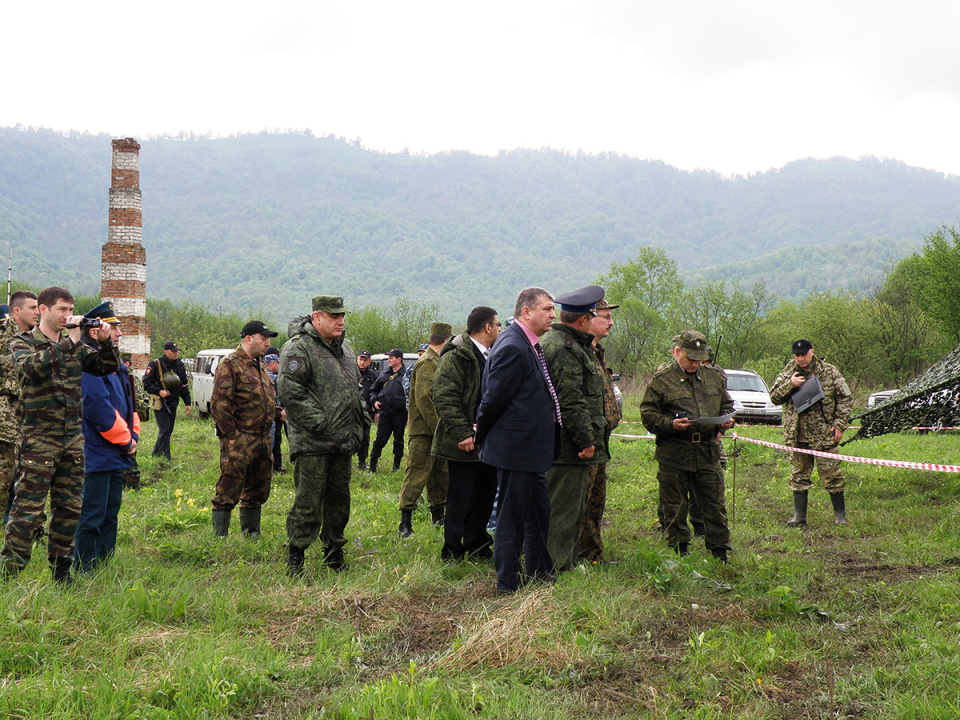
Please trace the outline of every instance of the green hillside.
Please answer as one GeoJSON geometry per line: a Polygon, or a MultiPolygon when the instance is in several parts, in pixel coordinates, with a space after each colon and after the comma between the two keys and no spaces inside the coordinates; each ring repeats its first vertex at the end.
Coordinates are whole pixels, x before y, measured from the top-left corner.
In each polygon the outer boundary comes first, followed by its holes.
{"type": "MultiPolygon", "coordinates": [[[[730,179],[708,171],[684,172],[661,163],[611,154],[592,156],[548,150],[517,150],[489,158],[459,151],[427,156],[374,153],[338,138],[265,133],[234,138],[141,140],[141,178],[149,296],[177,300],[189,299],[229,311],[261,310],[280,321],[305,309],[309,297],[319,292],[342,292],[354,304],[386,304],[403,295],[439,303],[458,315],[481,301],[507,310],[519,288],[535,283],[560,292],[592,281],[615,261],[626,261],[643,245],[662,245],[677,262],[685,278],[735,279],[747,286],[761,277],[775,293],[787,297],[859,284],[918,247],[923,234],[960,217],[960,179],[890,161],[837,159],[796,161],[779,170],[730,179]]],[[[33,284],[64,283],[83,293],[99,286],[99,246],[105,241],[110,167],[110,137],[0,128],[0,251],[14,248],[16,277],[33,284]]]]}

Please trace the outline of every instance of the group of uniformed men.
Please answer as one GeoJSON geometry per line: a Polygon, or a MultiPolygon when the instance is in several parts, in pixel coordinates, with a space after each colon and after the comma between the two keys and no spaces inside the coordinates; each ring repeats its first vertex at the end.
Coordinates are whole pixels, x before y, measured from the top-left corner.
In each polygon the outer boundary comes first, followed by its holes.
{"type": "MultiPolygon", "coordinates": [[[[404,428],[408,430],[409,450],[399,509],[401,537],[413,535],[412,514],[425,488],[434,524],[445,526],[441,559],[495,558],[499,593],[513,592],[528,582],[549,581],[580,563],[605,564],[601,534],[610,435],[622,417],[601,343],[615,324],[602,288],[593,285],[555,298],[543,288],[526,288],[518,297],[506,334],[494,308],[479,306],[469,313],[464,334],[453,337],[451,325],[434,322],[426,348],[409,375],[409,401],[402,387],[403,352],[388,352],[389,369],[375,378],[366,350],[355,357],[343,337],[346,309],[340,296],[316,296],[310,314],[289,321],[289,340],[277,355],[264,356],[277,333],[258,320],[243,326],[240,347],[218,364],[210,409],[219,434],[221,466],[212,512],[214,535],[227,536],[232,509],[238,505],[242,533],[259,537],[261,508],[269,496],[281,421],[287,424],[296,493],[287,518],[288,574],[303,576],[306,549],[321,538],[323,564],[339,572],[346,569],[344,531],[349,520],[352,455],[363,469],[372,418],[380,423],[370,462],[371,472],[391,434],[394,438],[394,470],[399,469],[404,428]],[[499,489],[497,544],[486,529],[499,489]]],[[[119,321],[105,302],[82,318],[73,316],[73,298],[55,286],[39,294],[15,293],[0,367],[0,480],[16,475],[16,490],[0,558],[4,576],[16,575],[28,562],[36,533],[42,532],[45,499],[51,497],[49,555],[55,580],[70,583],[70,564],[85,572],[113,552],[123,479],[134,463],[139,426],[136,385],[118,355],[119,321]],[[11,434],[10,408],[18,406],[18,431],[11,434]]],[[[688,511],[694,503],[702,516],[706,548],[723,563],[731,546],[725,508],[720,436],[733,425],[733,406],[722,370],[708,363],[707,338],[692,329],[673,338],[673,359],[654,374],[641,403],[642,422],[656,436],[661,529],[669,545],[682,555],[689,551],[688,511]]],[[[796,448],[834,451],[848,422],[852,399],[838,370],[816,357],[808,340],[793,344],[794,359],[776,380],[770,397],[784,408],[784,439],[796,448]],[[814,412],[795,412],[792,392],[816,375],[824,394],[814,412]]],[[[153,454],[168,457],[177,400],[190,397],[175,342],[146,371],[143,385],[155,398],[160,433],[153,454]]],[[[790,526],[805,526],[813,457],[794,452],[791,484],[796,506],[790,526]]],[[[838,461],[816,458],[840,525],[847,523],[838,461]]]]}

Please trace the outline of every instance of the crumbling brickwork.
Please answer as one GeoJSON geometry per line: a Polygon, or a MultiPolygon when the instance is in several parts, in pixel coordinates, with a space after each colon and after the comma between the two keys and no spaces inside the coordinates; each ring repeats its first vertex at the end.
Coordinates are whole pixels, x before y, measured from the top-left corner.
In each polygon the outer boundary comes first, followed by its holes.
{"type": "Polygon", "coordinates": [[[109,202],[108,233],[107,243],[102,246],[101,298],[112,302],[114,309],[121,321],[122,336],[120,340],[120,351],[133,353],[133,367],[143,371],[151,358],[150,327],[145,318],[146,308],[146,252],[142,245],[142,217],[141,194],[139,187],[139,143],[133,138],[112,140],[113,153],[109,202]]]}

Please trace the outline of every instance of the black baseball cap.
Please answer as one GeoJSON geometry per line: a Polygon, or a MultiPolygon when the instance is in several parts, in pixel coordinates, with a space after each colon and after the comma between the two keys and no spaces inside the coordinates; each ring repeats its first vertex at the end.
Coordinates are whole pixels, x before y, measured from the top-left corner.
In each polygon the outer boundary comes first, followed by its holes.
{"type": "Polygon", "coordinates": [[[241,331],[241,337],[244,337],[255,334],[259,334],[265,337],[276,337],[279,333],[271,330],[261,321],[257,320],[253,320],[244,325],[241,331]]]}
{"type": "Polygon", "coordinates": [[[385,355],[396,357],[402,359],[404,354],[400,349],[395,348],[391,350],[385,355]]]}

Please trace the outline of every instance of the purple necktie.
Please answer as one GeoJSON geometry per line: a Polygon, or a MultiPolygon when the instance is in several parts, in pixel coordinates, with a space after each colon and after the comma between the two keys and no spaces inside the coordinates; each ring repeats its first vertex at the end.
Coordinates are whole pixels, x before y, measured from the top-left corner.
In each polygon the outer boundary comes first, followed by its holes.
{"type": "Polygon", "coordinates": [[[538,341],[534,346],[539,362],[548,386],[555,408],[555,420],[562,428],[562,419],[558,397],[550,376],[541,344],[538,341]]]}

